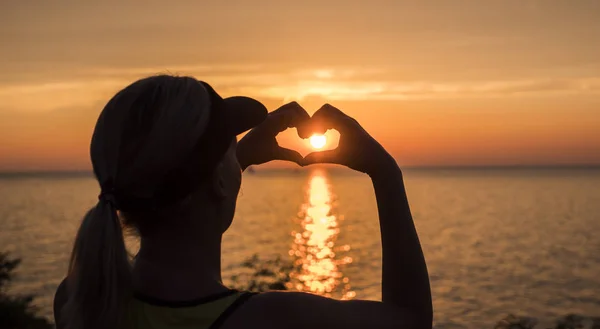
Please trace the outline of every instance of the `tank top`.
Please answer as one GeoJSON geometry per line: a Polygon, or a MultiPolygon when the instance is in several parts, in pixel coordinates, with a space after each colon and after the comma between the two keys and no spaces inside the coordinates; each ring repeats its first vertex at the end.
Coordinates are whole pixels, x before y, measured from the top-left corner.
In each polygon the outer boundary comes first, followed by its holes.
{"type": "Polygon", "coordinates": [[[256,293],[229,290],[225,292],[209,296],[197,300],[182,302],[167,302],[136,294],[130,303],[124,319],[123,329],[145,329],[149,328],[156,329],[218,329],[228,317],[240,306],[256,293]]]}

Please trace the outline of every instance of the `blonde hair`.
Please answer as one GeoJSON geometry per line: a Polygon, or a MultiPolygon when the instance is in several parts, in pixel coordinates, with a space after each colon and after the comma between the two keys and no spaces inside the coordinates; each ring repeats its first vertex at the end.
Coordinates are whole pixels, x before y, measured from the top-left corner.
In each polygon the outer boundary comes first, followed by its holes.
{"type": "Polygon", "coordinates": [[[195,144],[208,125],[210,101],[205,87],[194,78],[161,75],[138,80],[117,93],[107,104],[100,115],[93,134],[90,151],[95,175],[102,189],[102,196],[96,206],[89,210],[83,219],[74,242],[67,278],[67,301],[61,312],[61,324],[70,329],[101,329],[116,328],[120,325],[132,291],[131,267],[124,240],[122,224],[135,227],[141,224],[137,221],[122,221],[117,211],[122,210],[119,197],[150,198],[170,172],[188,158],[195,144]]]}

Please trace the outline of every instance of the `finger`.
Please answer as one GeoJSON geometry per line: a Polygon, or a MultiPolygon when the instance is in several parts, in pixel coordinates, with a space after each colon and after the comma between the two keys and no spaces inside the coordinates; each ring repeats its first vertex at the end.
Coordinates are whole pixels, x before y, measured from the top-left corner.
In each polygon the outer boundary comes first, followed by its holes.
{"type": "Polygon", "coordinates": [[[333,106],[329,104],[325,104],[318,110],[314,113],[311,119],[311,125],[313,132],[318,133],[325,133],[329,129],[335,129],[341,132],[345,131],[352,126],[357,124],[355,120],[348,116],[340,110],[333,106]]]}
{"type": "Polygon", "coordinates": [[[281,147],[279,147],[275,150],[275,154],[274,156],[275,160],[281,160],[294,162],[300,165],[302,163],[303,159],[302,155],[296,151],[289,149],[281,147]]]}
{"type": "Polygon", "coordinates": [[[310,116],[308,113],[301,105],[294,101],[284,105],[278,109],[273,112],[285,113],[289,121],[286,126],[283,130],[289,128],[296,127],[298,134],[300,138],[310,138],[311,132],[307,128],[307,124],[310,120],[310,116]]]}
{"type": "Polygon", "coordinates": [[[303,166],[320,163],[340,164],[339,159],[338,150],[330,150],[315,152],[310,153],[303,158],[302,164],[303,166]]]}
{"type": "Polygon", "coordinates": [[[303,114],[308,118],[310,117],[306,111],[300,104],[295,101],[291,102],[283,105],[270,113],[274,114],[279,113],[285,112],[283,113],[292,112],[298,112],[299,114],[303,114]]]}
{"type": "Polygon", "coordinates": [[[270,132],[274,134],[281,132],[289,128],[296,127],[300,127],[310,119],[309,115],[304,108],[303,108],[296,102],[292,102],[282,106],[274,111],[270,113],[266,121],[266,124],[270,132]]]}

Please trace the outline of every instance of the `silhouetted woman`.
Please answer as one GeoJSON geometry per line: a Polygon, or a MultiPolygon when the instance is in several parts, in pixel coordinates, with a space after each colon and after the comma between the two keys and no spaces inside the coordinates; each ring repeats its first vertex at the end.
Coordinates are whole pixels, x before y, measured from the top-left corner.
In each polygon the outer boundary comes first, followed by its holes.
{"type": "Polygon", "coordinates": [[[296,103],[287,104],[268,114],[262,103],[246,97],[221,98],[208,84],[190,77],[177,77],[162,75],[139,80],[116,94],[104,108],[97,122],[91,143],[91,157],[94,171],[101,188],[98,203],[84,217],[76,237],[67,276],[58,288],[54,303],[55,317],[59,328],[84,329],[257,328],[432,328],[432,310],[428,274],[405,192],[401,171],[392,157],[356,121],[330,105],[325,105],[311,117],[296,103]],[[221,236],[232,223],[243,170],[247,167],[278,159],[292,161],[302,165],[317,163],[337,163],[368,174],[374,184],[380,220],[383,250],[382,301],[341,301],[301,292],[269,292],[257,294],[229,289],[223,285],[221,277],[221,236]],[[341,133],[337,150],[312,153],[303,159],[297,152],[279,147],[274,136],[289,127],[297,127],[302,138],[332,128],[341,133]],[[142,243],[134,263],[130,262],[125,246],[122,227],[136,229],[142,243]],[[249,133],[237,143],[235,136],[250,129],[249,133]]]}

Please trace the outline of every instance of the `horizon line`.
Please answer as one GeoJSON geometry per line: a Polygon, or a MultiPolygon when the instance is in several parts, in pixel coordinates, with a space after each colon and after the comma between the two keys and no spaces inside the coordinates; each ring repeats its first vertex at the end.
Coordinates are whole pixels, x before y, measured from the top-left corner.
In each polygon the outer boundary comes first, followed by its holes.
{"type": "MultiPolygon", "coordinates": [[[[573,169],[600,169],[600,164],[550,164],[524,165],[514,164],[512,165],[418,165],[412,166],[408,165],[399,167],[405,170],[497,170],[554,169],[560,169],[564,170],[573,169]]],[[[77,169],[53,170],[36,169],[32,170],[0,170],[0,176],[15,175],[42,175],[46,174],[85,175],[94,175],[93,170],[81,170],[77,169]]],[[[294,168],[289,167],[277,168],[263,168],[257,169],[256,166],[253,166],[255,172],[265,172],[288,171],[294,172],[311,170],[317,168],[331,170],[344,170],[351,171],[353,170],[342,166],[330,165],[322,166],[300,167],[294,168]]]]}

